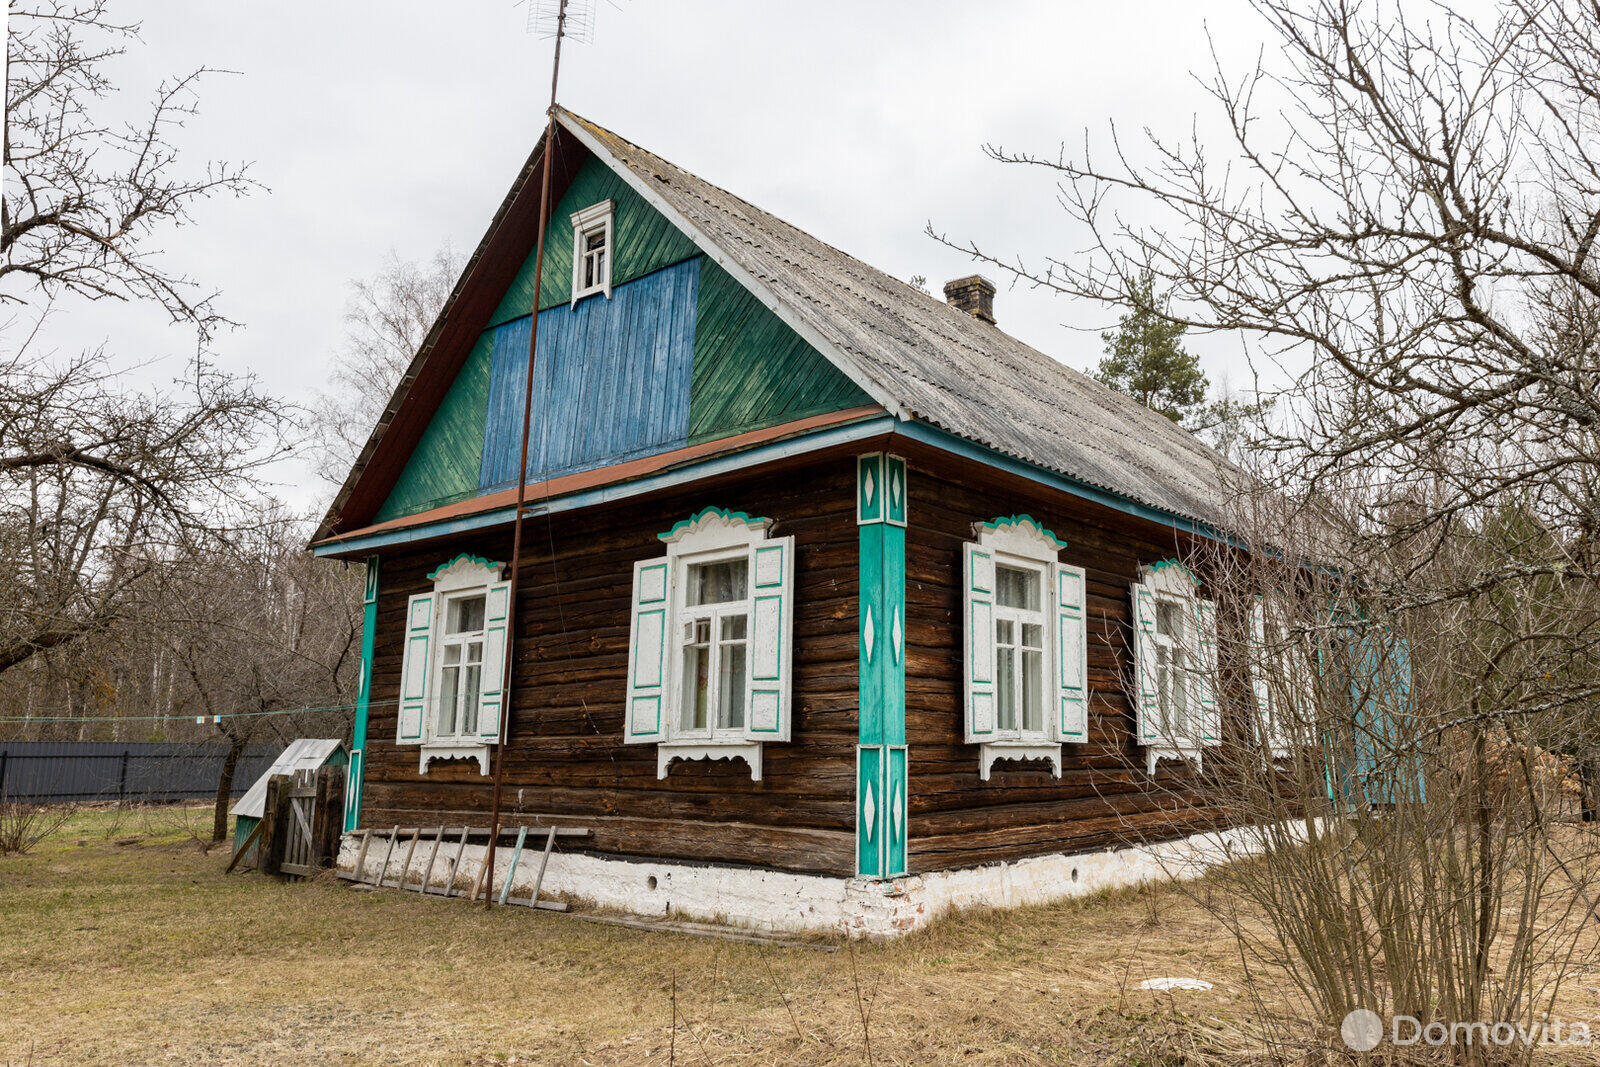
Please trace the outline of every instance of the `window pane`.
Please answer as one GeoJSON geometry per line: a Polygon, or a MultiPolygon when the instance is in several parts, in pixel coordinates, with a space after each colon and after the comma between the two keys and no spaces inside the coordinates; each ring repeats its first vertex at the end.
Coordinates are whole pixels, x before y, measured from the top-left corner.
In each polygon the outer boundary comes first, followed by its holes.
{"type": "Polygon", "coordinates": [[[1043,649],[1042,624],[1024,623],[1021,628],[1022,638],[1022,645],[1030,649],[1043,649]]]}
{"type": "Polygon", "coordinates": [[[996,624],[996,639],[999,644],[1008,645],[1015,645],[1015,632],[1014,623],[1008,619],[997,619],[996,624]]]}
{"type": "Polygon", "coordinates": [[[1011,730],[1017,727],[1015,650],[1008,647],[997,648],[996,671],[997,725],[1000,730],[1011,730]]]}
{"type": "Polygon", "coordinates": [[[748,623],[746,615],[741,613],[722,617],[721,636],[723,640],[742,640],[746,639],[748,623]]]}
{"type": "Polygon", "coordinates": [[[998,606],[1033,611],[1040,611],[1040,572],[1005,566],[996,566],[996,601],[998,606]]]}
{"type": "MultiPolygon", "coordinates": [[[[436,729],[439,735],[447,736],[455,735],[459,696],[460,666],[445,666],[441,673],[440,701],[437,725],[436,729]]],[[[447,649],[447,657],[450,651],[459,652],[459,648],[447,649]]]]}
{"type": "Polygon", "coordinates": [[[689,606],[712,604],[743,600],[747,594],[747,559],[741,558],[722,562],[693,565],[689,568],[687,602],[689,606]]]}
{"type": "Polygon", "coordinates": [[[1042,651],[1027,650],[1022,653],[1022,730],[1038,733],[1043,731],[1043,698],[1042,675],[1043,660],[1042,651]]]}
{"type": "Polygon", "coordinates": [[[485,596],[474,596],[455,599],[450,601],[446,632],[451,634],[481,631],[484,627],[485,611],[485,596]]]}
{"type": "Polygon", "coordinates": [[[747,651],[744,643],[724,644],[720,649],[719,678],[719,708],[718,723],[720,728],[739,729],[744,726],[745,702],[746,664],[747,651]]]}
{"type": "Polygon", "coordinates": [[[1182,632],[1182,608],[1175,602],[1164,600],[1158,600],[1156,618],[1156,632],[1161,635],[1180,639],[1182,632]]]}
{"type": "Polygon", "coordinates": [[[481,692],[481,666],[476,662],[465,668],[464,678],[461,734],[476,734],[478,727],[478,715],[481,692]]]}
{"type": "Polygon", "coordinates": [[[443,654],[443,664],[447,666],[460,664],[461,645],[457,644],[449,644],[444,647],[443,654]]]}
{"type": "Polygon", "coordinates": [[[709,661],[708,650],[701,646],[690,646],[685,650],[684,681],[681,722],[683,728],[689,730],[703,730],[706,725],[706,705],[708,689],[708,675],[709,661]]]}

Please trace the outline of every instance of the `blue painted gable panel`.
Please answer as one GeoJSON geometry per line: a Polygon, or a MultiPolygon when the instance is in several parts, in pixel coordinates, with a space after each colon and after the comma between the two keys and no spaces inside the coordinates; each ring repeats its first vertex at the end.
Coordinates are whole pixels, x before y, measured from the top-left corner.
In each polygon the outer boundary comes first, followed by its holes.
{"type": "MultiPolygon", "coordinates": [[[[610,299],[592,295],[573,308],[559,306],[540,313],[529,446],[528,476],[535,481],[603,466],[684,446],[687,442],[700,259],[695,258],[616,287],[610,299]]],[[[479,489],[497,489],[516,483],[530,319],[524,316],[495,328],[479,489]]]]}

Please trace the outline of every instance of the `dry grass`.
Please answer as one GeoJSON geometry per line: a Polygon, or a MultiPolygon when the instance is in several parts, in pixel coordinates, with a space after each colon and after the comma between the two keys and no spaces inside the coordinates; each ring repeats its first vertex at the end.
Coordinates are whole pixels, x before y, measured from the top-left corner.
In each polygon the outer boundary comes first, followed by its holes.
{"type": "Polygon", "coordinates": [[[1198,906],[1171,889],[1112,895],[1047,908],[956,916],[921,934],[891,944],[843,946],[835,953],[742,944],[586,924],[518,908],[488,912],[453,901],[353,890],[331,880],[290,885],[223,871],[227,850],[202,851],[196,840],[210,814],[197,808],[131,816],[96,811],[79,815],[29,855],[0,860],[0,1064],[111,1063],[357,1063],[1010,1064],[1119,1062],[1150,1065],[1205,1062],[1209,1035],[1230,1033],[1252,1010],[1231,939],[1198,906]],[[1144,977],[1201,977],[1217,984],[1209,993],[1150,993],[1137,988],[1144,977]]]}

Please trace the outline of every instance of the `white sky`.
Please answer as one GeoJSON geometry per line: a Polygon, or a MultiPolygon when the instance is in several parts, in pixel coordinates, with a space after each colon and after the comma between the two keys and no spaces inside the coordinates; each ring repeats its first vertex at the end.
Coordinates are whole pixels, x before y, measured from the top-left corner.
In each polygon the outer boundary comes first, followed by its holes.
{"type": "MultiPolygon", "coordinates": [[[[1049,154],[1110,122],[1181,136],[1205,105],[1189,72],[1208,70],[1207,24],[1233,66],[1253,60],[1262,28],[1239,0],[1206,3],[946,0],[779,3],[729,0],[598,0],[596,39],[564,54],[562,103],[897,277],[925,274],[933,292],[974,265],[923,235],[926,225],[1006,254],[1069,256],[1083,247],[1045,174],[1003,167],[982,154],[985,141],[1049,154]]],[[[144,40],[115,71],[128,105],[139,104],[160,78],[201,65],[232,69],[202,87],[202,114],[180,135],[189,167],[211,158],[250,160],[269,193],[205,205],[193,225],[164,240],[171,263],[220,292],[219,308],[243,327],[217,339],[216,358],[228,368],[251,370],[288,400],[306,399],[324,384],[328,357],[341,341],[350,279],[374,274],[390,250],[423,259],[445,242],[470,253],[539,133],[548,88],[549,44],[525,33],[526,11],[509,0],[306,2],[302,0],[121,0],[117,13],[143,20],[144,40]]],[[[66,306],[49,327],[52,344],[66,351],[105,340],[119,361],[153,361],[140,374],[167,378],[192,350],[191,335],[147,311],[102,304],[66,306]]],[[[1040,292],[1012,290],[1002,283],[996,309],[1001,327],[1075,368],[1094,366],[1111,313],[1040,292]]],[[[323,507],[331,492],[297,464],[286,464],[275,491],[298,507],[323,507]]],[[[1212,381],[1248,378],[1240,348],[1219,338],[1196,343],[1212,381]]]]}

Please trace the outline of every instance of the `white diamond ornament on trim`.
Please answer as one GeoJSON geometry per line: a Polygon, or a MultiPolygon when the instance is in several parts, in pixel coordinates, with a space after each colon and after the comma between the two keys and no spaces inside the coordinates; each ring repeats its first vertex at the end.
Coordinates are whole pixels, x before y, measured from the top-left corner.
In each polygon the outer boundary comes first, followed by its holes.
{"type": "Polygon", "coordinates": [[[866,614],[863,637],[865,644],[864,650],[865,658],[870,666],[875,642],[875,631],[872,611],[869,604],[866,614]]]}
{"type": "Polygon", "coordinates": [[[873,827],[875,822],[875,816],[877,811],[873,786],[869,781],[866,790],[866,795],[863,808],[864,808],[865,830],[868,841],[872,840],[873,827]]]}
{"type": "Polygon", "coordinates": [[[891,639],[896,663],[900,663],[903,653],[902,641],[903,637],[901,623],[901,611],[897,604],[891,626],[891,639]]]}
{"type": "Polygon", "coordinates": [[[868,468],[864,476],[863,486],[866,504],[871,507],[874,501],[875,489],[875,482],[871,467],[868,468]]]}
{"type": "Polygon", "coordinates": [[[892,840],[901,840],[904,835],[900,832],[903,825],[904,809],[902,799],[902,793],[899,783],[895,782],[893,789],[893,799],[891,809],[891,818],[892,840]]]}
{"type": "Polygon", "coordinates": [[[898,509],[901,503],[901,478],[898,470],[894,470],[891,474],[890,479],[890,490],[891,504],[893,508],[898,509]]]}

